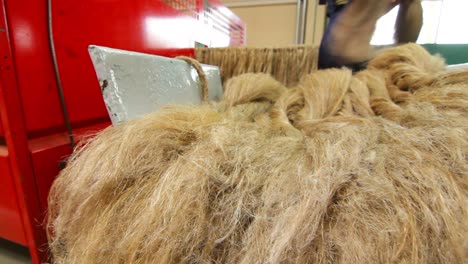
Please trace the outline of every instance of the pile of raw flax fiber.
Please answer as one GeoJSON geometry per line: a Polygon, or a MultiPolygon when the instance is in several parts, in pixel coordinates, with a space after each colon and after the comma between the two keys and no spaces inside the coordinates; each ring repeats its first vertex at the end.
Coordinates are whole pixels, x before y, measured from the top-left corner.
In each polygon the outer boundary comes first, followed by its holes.
{"type": "Polygon", "coordinates": [[[288,88],[268,75],[251,73],[234,77],[226,83],[223,101],[199,106],[175,106],[105,130],[92,139],[77,152],[56,180],[50,194],[48,233],[55,263],[467,263],[468,238],[467,193],[468,71],[445,71],[443,59],[429,55],[421,46],[410,44],[383,51],[370,61],[368,69],[353,76],[348,69],[331,69],[306,74],[296,86],[288,88]]]}

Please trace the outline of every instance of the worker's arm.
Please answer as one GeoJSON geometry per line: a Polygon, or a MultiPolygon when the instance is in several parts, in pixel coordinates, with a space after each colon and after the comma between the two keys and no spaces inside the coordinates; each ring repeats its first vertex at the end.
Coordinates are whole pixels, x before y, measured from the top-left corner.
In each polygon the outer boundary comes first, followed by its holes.
{"type": "Polygon", "coordinates": [[[319,50],[318,68],[322,69],[346,66],[353,69],[353,71],[358,71],[364,67],[366,62],[373,57],[374,50],[370,44],[371,39],[378,19],[392,8],[399,3],[399,0],[351,0],[344,8],[330,15],[330,22],[327,27],[319,50]]]}
{"type": "Polygon", "coordinates": [[[416,42],[418,38],[420,31],[422,27],[423,19],[423,12],[421,2],[421,0],[400,0],[400,6],[398,16],[395,25],[395,41],[398,43],[416,42]]]}
{"type": "Polygon", "coordinates": [[[330,26],[330,34],[325,37],[330,39],[325,40],[330,53],[340,57],[344,63],[350,63],[368,60],[372,55],[372,48],[370,44],[377,20],[388,10],[389,6],[393,1],[391,0],[352,0],[347,6],[330,26]]]}

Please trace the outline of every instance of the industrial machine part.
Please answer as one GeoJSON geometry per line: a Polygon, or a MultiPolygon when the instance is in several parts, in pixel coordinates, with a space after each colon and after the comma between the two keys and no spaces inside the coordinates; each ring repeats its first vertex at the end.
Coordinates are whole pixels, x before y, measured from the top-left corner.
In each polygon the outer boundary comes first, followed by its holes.
{"type": "MultiPolygon", "coordinates": [[[[202,96],[198,74],[195,69],[182,60],[168,58],[160,56],[96,46],[90,46],[89,50],[110,118],[113,124],[121,123],[151,112],[157,111],[163,107],[172,104],[202,104],[202,96]]],[[[208,82],[209,101],[219,101],[222,96],[222,85],[218,66],[201,65],[208,82]]]]}
{"type": "Polygon", "coordinates": [[[111,124],[88,52],[88,46],[92,44],[171,57],[183,55],[192,57],[196,46],[216,47],[242,45],[244,41],[244,23],[218,0],[42,0],[0,0],[0,206],[0,237],[28,247],[34,264],[48,262],[46,235],[43,227],[49,189],[60,168],[60,163],[72,152],[71,137],[77,142],[111,124]]]}
{"type": "Polygon", "coordinates": [[[460,64],[448,65],[447,68],[449,70],[464,70],[468,69],[468,63],[462,63],[464,64],[460,64]]]}

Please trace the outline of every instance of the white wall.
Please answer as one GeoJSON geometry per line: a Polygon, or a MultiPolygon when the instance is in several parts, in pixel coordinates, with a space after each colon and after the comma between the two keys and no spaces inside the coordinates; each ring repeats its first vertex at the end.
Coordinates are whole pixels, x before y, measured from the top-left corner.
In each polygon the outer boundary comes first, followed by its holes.
{"type": "MultiPolygon", "coordinates": [[[[286,46],[295,44],[296,28],[296,9],[297,11],[296,1],[280,0],[224,0],[223,2],[247,24],[247,46],[265,47],[270,46],[286,46]]],[[[308,10],[307,14],[305,44],[318,44],[323,33],[325,14],[325,6],[317,6],[318,0],[308,0],[308,10]],[[318,16],[314,17],[316,7],[318,16]],[[315,24],[315,36],[313,35],[315,24]]]]}

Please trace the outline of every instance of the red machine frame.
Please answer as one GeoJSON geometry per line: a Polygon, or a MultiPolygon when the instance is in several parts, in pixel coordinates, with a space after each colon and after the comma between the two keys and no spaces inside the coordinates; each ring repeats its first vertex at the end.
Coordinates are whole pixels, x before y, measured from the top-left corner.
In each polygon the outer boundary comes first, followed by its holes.
{"type": "Polygon", "coordinates": [[[49,39],[48,16],[48,0],[1,0],[0,25],[0,237],[28,247],[34,264],[48,262],[47,242],[44,229],[44,223],[48,192],[53,181],[60,170],[60,162],[72,152],[65,121],[69,119],[74,139],[78,141],[108,126],[110,123],[91,62],[87,52],[88,45],[92,44],[167,56],[187,55],[193,57],[195,45],[216,46],[243,45],[245,24],[217,0],[120,0],[50,0],[55,51],[67,115],[63,112],[49,39]]]}

